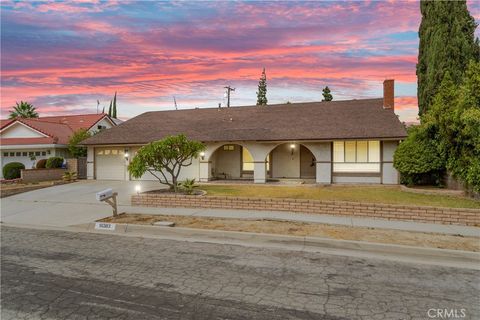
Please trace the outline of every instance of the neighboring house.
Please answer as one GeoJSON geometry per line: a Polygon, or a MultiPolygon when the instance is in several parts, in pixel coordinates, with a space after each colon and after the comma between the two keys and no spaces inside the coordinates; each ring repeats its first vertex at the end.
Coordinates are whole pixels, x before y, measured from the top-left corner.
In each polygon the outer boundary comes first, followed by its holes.
{"type": "MultiPolygon", "coordinates": [[[[405,129],[394,112],[394,80],[385,80],[384,85],[384,98],[376,99],[285,104],[262,107],[255,106],[148,112],[131,119],[112,129],[98,134],[82,142],[88,147],[88,159],[87,176],[92,179],[133,180],[127,170],[128,163],[141,146],[169,135],[185,134],[188,138],[203,142],[206,146],[206,151],[188,167],[183,169],[180,179],[193,178],[202,181],[217,179],[253,179],[255,183],[264,183],[269,179],[308,179],[320,184],[341,183],[372,183],[399,184],[399,176],[393,165],[393,154],[399,142],[407,136],[405,129]]],[[[141,180],[155,180],[150,174],[145,174],[141,180]]]]}
{"type": "MultiPolygon", "coordinates": [[[[99,131],[113,127],[116,124],[105,114],[86,114],[84,115],[60,116],[22,119],[24,118],[1,120],[0,137],[1,162],[0,165],[2,169],[5,164],[12,162],[19,162],[24,164],[26,168],[31,168],[36,161],[54,156],[68,157],[68,142],[73,133],[81,129],[86,129],[93,133],[99,131]],[[37,159],[31,160],[32,156],[37,159]]],[[[2,179],[4,173],[0,173],[2,179]]]]}

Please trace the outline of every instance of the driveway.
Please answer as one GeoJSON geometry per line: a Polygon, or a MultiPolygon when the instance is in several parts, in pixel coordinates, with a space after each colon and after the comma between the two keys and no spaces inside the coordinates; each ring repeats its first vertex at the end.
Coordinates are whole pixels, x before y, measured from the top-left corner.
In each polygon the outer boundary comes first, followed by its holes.
{"type": "Polygon", "coordinates": [[[140,185],[142,191],[145,191],[162,188],[158,182],[152,181],[114,181],[84,180],[78,182],[41,189],[1,199],[1,221],[6,223],[38,225],[56,226],[61,227],[89,222],[106,216],[112,213],[111,207],[105,203],[101,203],[96,200],[96,193],[107,188],[111,188],[118,193],[118,197],[119,211],[124,206],[130,205],[130,196],[135,193],[135,186],[140,185]]]}

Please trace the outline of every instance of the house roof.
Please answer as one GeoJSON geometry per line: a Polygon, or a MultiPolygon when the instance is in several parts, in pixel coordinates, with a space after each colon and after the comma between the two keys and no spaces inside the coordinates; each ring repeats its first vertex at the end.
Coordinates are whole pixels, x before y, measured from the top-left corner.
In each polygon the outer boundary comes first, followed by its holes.
{"type": "Polygon", "coordinates": [[[39,138],[2,138],[1,145],[16,145],[45,144],[67,144],[70,137],[74,132],[80,129],[90,129],[97,123],[109,115],[103,114],[87,114],[83,115],[59,116],[33,118],[21,118],[2,120],[1,125],[1,131],[15,122],[21,123],[45,135],[47,137],[39,138]]]}
{"type": "Polygon", "coordinates": [[[85,140],[82,144],[89,145],[130,144],[142,144],[161,139],[168,135],[185,134],[188,138],[204,142],[223,141],[275,141],[357,139],[364,139],[377,138],[382,139],[406,137],[406,131],[392,110],[383,108],[383,99],[366,99],[358,100],[300,103],[271,105],[266,107],[250,106],[241,107],[196,109],[148,112],[131,119],[109,130],[105,131],[85,140]]]}

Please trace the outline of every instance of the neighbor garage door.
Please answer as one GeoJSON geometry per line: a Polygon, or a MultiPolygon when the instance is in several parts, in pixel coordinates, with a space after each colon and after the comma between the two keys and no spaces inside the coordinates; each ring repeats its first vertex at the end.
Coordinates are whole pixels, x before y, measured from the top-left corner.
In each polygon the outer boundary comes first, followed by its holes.
{"type": "Polygon", "coordinates": [[[123,149],[117,148],[95,148],[95,160],[96,180],[125,180],[125,173],[126,169],[125,164],[124,153],[123,149]]]}

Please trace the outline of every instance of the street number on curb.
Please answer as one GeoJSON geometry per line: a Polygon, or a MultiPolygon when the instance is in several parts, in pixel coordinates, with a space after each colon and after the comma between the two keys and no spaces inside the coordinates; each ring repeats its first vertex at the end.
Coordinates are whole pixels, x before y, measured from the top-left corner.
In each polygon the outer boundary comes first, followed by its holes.
{"type": "Polygon", "coordinates": [[[114,231],[116,226],[116,224],[109,223],[105,223],[97,222],[95,225],[95,229],[100,230],[105,230],[114,231]]]}

